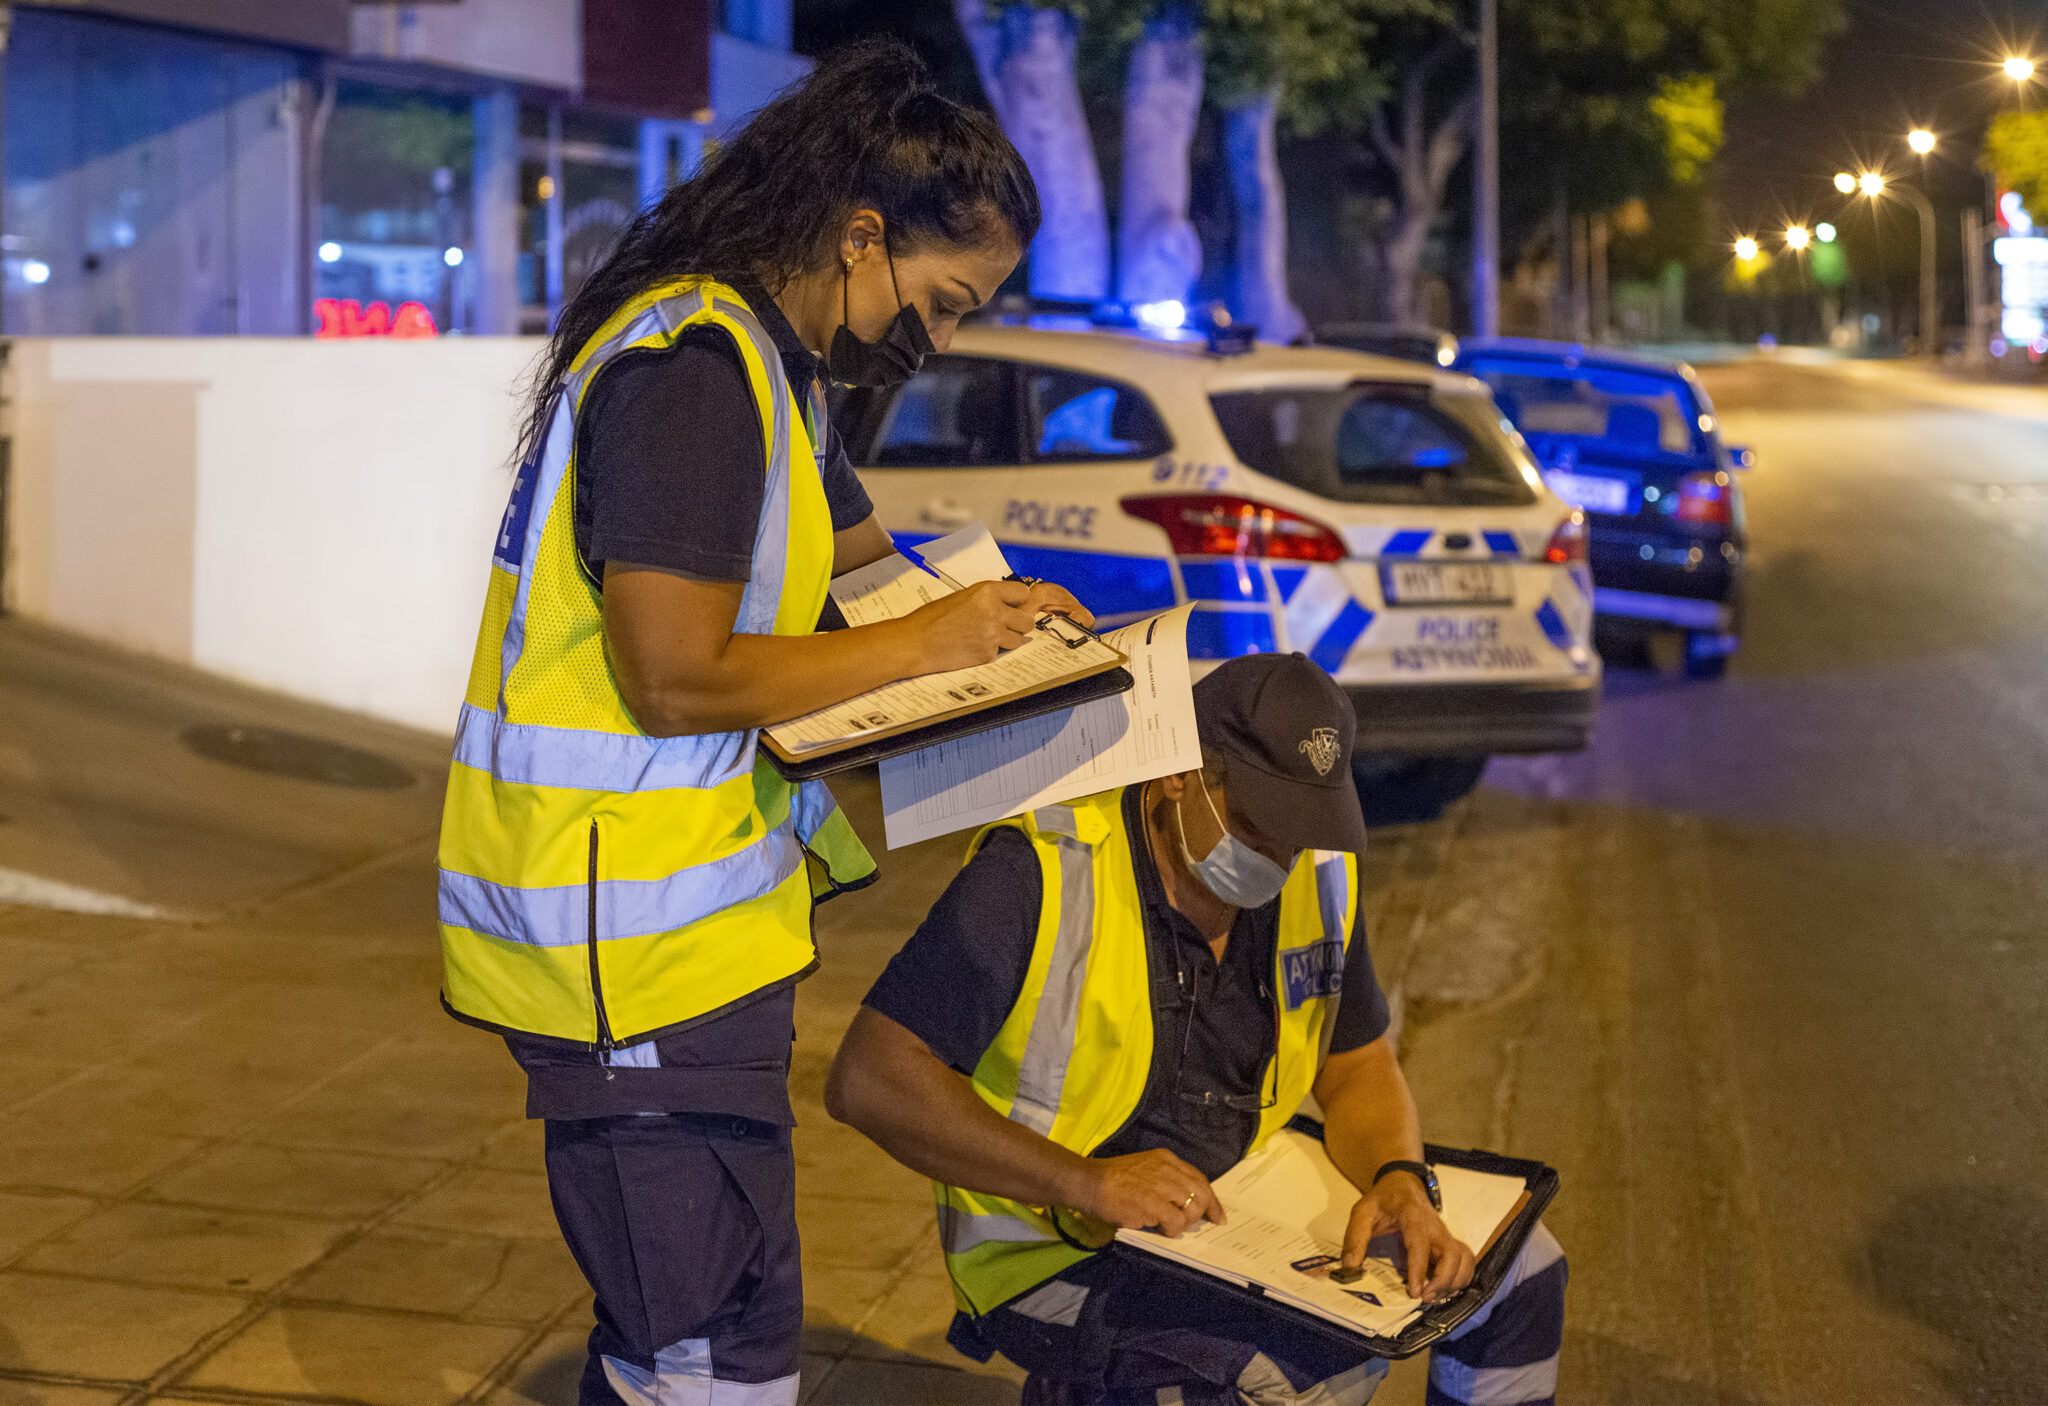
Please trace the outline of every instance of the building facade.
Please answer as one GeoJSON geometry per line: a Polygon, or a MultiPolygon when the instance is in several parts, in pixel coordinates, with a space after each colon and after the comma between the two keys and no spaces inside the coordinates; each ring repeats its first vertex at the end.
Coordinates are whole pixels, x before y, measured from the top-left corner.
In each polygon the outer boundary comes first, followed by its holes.
{"type": "Polygon", "coordinates": [[[415,336],[541,332],[637,210],[695,167],[706,140],[732,128],[808,66],[790,51],[790,0],[446,0],[416,4],[330,0],[55,0],[6,5],[5,105],[0,105],[0,330],[11,335],[224,335],[415,336]]]}

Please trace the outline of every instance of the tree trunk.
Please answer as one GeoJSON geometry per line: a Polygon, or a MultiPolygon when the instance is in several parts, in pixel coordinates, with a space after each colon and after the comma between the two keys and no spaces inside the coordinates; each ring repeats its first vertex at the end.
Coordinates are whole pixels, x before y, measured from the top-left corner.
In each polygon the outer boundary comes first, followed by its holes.
{"type": "Polygon", "coordinates": [[[1062,11],[1007,4],[992,14],[982,0],[957,0],[957,16],[974,54],[982,82],[1004,130],[1023,157],[1036,182],[1045,217],[1031,250],[1030,285],[1033,295],[1054,299],[1095,301],[1107,297],[1110,284],[1110,241],[1102,183],[1075,78],[1077,22],[1062,11]]]}
{"type": "Polygon", "coordinates": [[[1225,146],[1238,216],[1237,268],[1238,314],[1242,320],[1254,324],[1264,339],[1285,344],[1307,335],[1307,323],[1288,295],[1285,193],[1277,159],[1276,140],[1278,93],[1270,90],[1232,104],[1225,111],[1225,146]]]}
{"type": "Polygon", "coordinates": [[[1405,71],[1396,101],[1372,113],[1369,131],[1375,149],[1396,178],[1398,189],[1397,214],[1381,246],[1385,276],[1383,288],[1384,314],[1389,322],[1413,324],[1417,319],[1422,257],[1429,232],[1441,209],[1447,181],[1463,153],[1476,107],[1477,93],[1467,90],[1432,130],[1427,120],[1428,90],[1432,74],[1456,52],[1454,43],[1439,46],[1405,71]],[[1388,110],[1394,111],[1399,129],[1389,127],[1388,110]]]}
{"type": "Polygon", "coordinates": [[[1146,23],[1131,54],[1127,78],[1123,127],[1123,185],[1118,244],[1118,298],[1130,304],[1187,299],[1201,268],[1201,241],[1189,219],[1190,149],[1202,99],[1203,63],[1195,17],[1188,7],[1176,4],[1146,23]]]}
{"type": "Polygon", "coordinates": [[[1422,320],[1417,304],[1420,290],[1422,257],[1428,234],[1437,212],[1435,204],[1419,209],[1404,201],[1394,217],[1390,231],[1382,241],[1383,272],[1381,316],[1385,322],[1400,326],[1417,326],[1422,320]]]}

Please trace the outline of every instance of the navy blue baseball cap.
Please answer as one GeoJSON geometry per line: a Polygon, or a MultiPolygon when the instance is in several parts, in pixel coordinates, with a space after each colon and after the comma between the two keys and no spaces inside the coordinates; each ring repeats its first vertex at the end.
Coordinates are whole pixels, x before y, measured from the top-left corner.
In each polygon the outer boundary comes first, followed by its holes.
{"type": "Polygon", "coordinates": [[[1222,760],[1230,803],[1263,833],[1298,847],[1357,853],[1364,850],[1368,836],[1350,765],[1357,724],[1351,701],[1325,671],[1300,653],[1246,655],[1225,662],[1193,686],[1199,740],[1206,758],[1222,760]]]}

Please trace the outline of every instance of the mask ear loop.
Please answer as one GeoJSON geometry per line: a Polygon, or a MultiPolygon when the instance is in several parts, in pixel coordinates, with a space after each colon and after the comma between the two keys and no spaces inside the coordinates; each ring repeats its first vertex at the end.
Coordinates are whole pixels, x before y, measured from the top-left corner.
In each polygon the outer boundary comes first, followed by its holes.
{"type": "Polygon", "coordinates": [[[899,317],[905,306],[900,292],[900,288],[893,262],[893,251],[890,245],[887,228],[885,227],[882,241],[892,280],[892,292],[897,299],[899,317]]]}
{"type": "MultiPolygon", "coordinates": [[[[1227,825],[1214,805],[1213,798],[1207,788],[1205,775],[1198,770],[1198,781],[1204,793],[1205,803],[1211,811],[1213,817],[1217,822],[1223,838],[1229,838],[1230,834],[1227,825]]],[[[1219,839],[1219,845],[1223,842],[1219,839]]]]}

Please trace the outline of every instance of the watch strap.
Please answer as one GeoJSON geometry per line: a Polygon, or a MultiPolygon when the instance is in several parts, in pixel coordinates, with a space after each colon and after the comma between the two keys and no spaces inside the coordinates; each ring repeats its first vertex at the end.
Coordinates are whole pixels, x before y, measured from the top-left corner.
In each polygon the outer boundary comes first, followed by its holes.
{"type": "Polygon", "coordinates": [[[1426,1163],[1412,1160],[1398,1159],[1383,1164],[1374,1175],[1373,1185],[1392,1172],[1404,1171],[1413,1175],[1422,1183],[1433,1209],[1442,1212],[1441,1195],[1437,1179],[1426,1163]]]}

